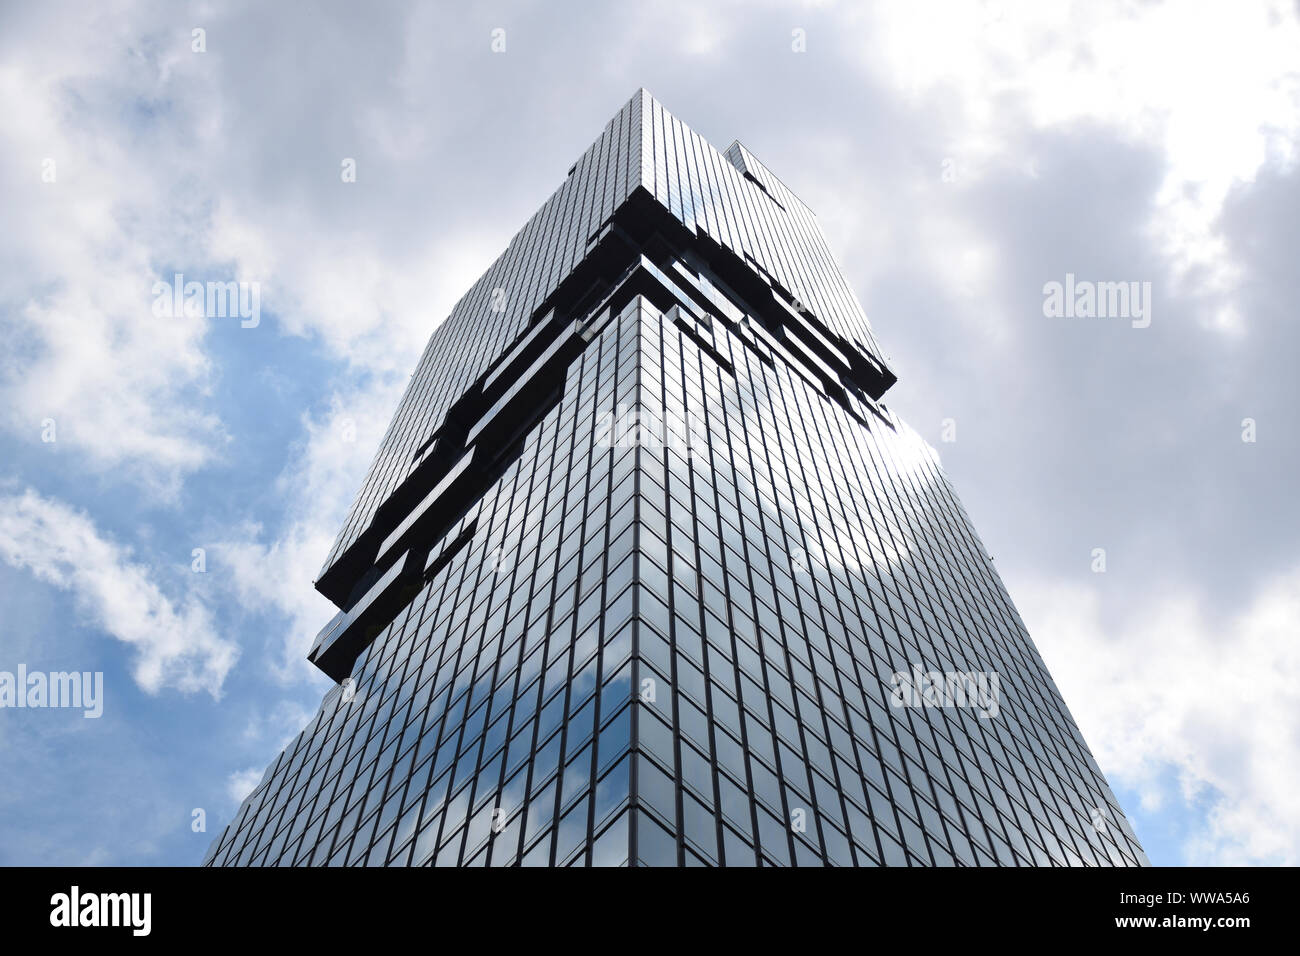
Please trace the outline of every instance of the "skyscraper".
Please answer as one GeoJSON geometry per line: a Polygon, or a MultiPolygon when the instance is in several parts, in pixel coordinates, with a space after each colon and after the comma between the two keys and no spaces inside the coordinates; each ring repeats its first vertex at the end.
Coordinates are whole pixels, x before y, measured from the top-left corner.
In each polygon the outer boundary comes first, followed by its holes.
{"type": "Polygon", "coordinates": [[[315,587],[341,608],[315,639],[309,658],[338,684],[211,846],[206,862],[221,865],[701,865],[1135,865],[1147,861],[930,448],[880,401],[896,377],[808,208],[739,142],[720,153],[640,90],[617,114],[555,192],[434,332],[315,587]]]}

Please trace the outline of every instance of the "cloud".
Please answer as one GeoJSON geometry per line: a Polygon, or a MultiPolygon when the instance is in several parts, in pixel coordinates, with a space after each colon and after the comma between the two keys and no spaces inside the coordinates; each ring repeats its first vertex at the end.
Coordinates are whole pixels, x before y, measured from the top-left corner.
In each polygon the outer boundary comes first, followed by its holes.
{"type": "Polygon", "coordinates": [[[261,781],[265,768],[251,767],[243,770],[232,772],[227,779],[227,794],[234,805],[239,806],[243,801],[257,786],[261,781]]]}
{"type": "MultiPolygon", "coordinates": [[[[78,466],[129,478],[162,500],[178,501],[187,477],[219,461],[230,440],[213,398],[223,370],[214,359],[213,337],[288,334],[314,340],[358,371],[405,375],[431,329],[509,238],[508,221],[484,231],[473,208],[459,208],[455,230],[430,230],[427,223],[447,219],[446,192],[431,188],[440,140],[409,142],[394,131],[420,127],[367,105],[386,96],[389,67],[379,59],[357,76],[346,72],[291,109],[344,117],[336,142],[302,141],[274,110],[258,110],[269,91],[247,75],[276,65],[254,67],[218,39],[229,35],[210,22],[211,48],[207,54],[192,54],[188,30],[149,25],[150,5],[138,4],[72,20],[54,10],[12,14],[28,29],[57,32],[58,42],[5,44],[0,96],[13,106],[0,133],[0,199],[8,224],[0,239],[0,331],[11,345],[0,364],[0,426],[20,442],[39,443],[47,419],[56,424],[59,448],[76,452],[78,466]],[[154,316],[154,283],[180,272],[189,280],[256,282],[266,318],[256,330],[239,330],[237,319],[154,316]],[[342,155],[358,157],[360,180],[344,185],[338,172],[342,155]],[[405,189],[385,185],[399,156],[405,189]],[[238,143],[242,163],[231,165],[231,143],[238,143]]],[[[400,35],[406,15],[394,16],[381,29],[400,35]]],[[[247,58],[279,61],[270,49],[247,58]]]]}
{"type": "Polygon", "coordinates": [[[159,123],[151,110],[161,109],[161,80],[167,64],[144,44],[128,49],[111,11],[72,22],[51,10],[62,26],[62,42],[5,46],[0,96],[13,107],[0,135],[0,202],[6,210],[7,227],[0,236],[0,330],[11,345],[0,367],[1,425],[20,441],[39,442],[44,420],[54,419],[60,446],[77,450],[80,465],[103,471],[119,469],[155,494],[174,499],[184,476],[211,462],[227,438],[219,421],[203,404],[214,371],[203,344],[209,327],[200,319],[159,319],[152,315],[152,283],[166,263],[201,257],[204,205],[181,185],[192,170],[182,146],[191,131],[188,123],[159,123]]]}
{"type": "Polygon", "coordinates": [[[1208,806],[1208,813],[1197,819],[1183,851],[1188,865],[1297,865],[1300,861],[1300,794],[1294,782],[1295,754],[1300,735],[1300,646],[1295,639],[1296,620],[1300,620],[1300,567],[1269,579],[1221,628],[1196,596],[1175,593],[1153,598],[1144,608],[1129,611],[1108,627],[1112,612],[1101,588],[1057,580],[1041,580],[1022,590],[1019,603],[1024,619],[1099,764],[1113,783],[1131,786],[1142,794],[1143,808],[1155,809],[1173,802],[1208,806]],[[1179,789],[1170,792],[1171,768],[1179,789]]]}
{"type": "Polygon", "coordinates": [[[1242,317],[1233,300],[1242,272],[1218,229],[1220,214],[1234,184],[1251,181],[1268,164],[1290,165],[1300,156],[1300,68],[1293,52],[1300,46],[1300,20],[1292,4],[1277,2],[1227,6],[1213,3],[1138,4],[1101,8],[1089,3],[993,0],[980,4],[882,4],[843,10],[855,26],[840,33],[846,47],[869,33],[871,56],[859,60],[861,70],[914,108],[933,111],[946,136],[949,158],[974,178],[995,169],[1018,168],[1034,176],[1033,134],[1072,127],[1107,128],[1124,141],[1158,148],[1165,161],[1164,176],[1148,210],[1147,239],[1166,256],[1181,287],[1212,299],[1207,325],[1229,333],[1243,332],[1242,317]]]}
{"type": "Polygon", "coordinates": [[[283,750],[315,715],[315,710],[296,701],[285,699],[275,703],[269,711],[264,713],[260,708],[253,708],[243,733],[244,739],[251,743],[270,742],[276,752],[283,750]]]}
{"type": "Polygon", "coordinates": [[[243,607],[279,614],[289,621],[271,647],[274,673],[284,682],[318,675],[305,659],[316,634],[338,610],[311,585],[344,519],[400,397],[400,387],[377,382],[352,391],[335,393],[321,417],[303,417],[304,438],[295,447],[288,465],[276,481],[276,490],[285,501],[283,524],[269,531],[254,523],[231,529],[213,548],[227,570],[234,596],[243,607]]]}
{"type": "Polygon", "coordinates": [[[79,610],[100,629],[135,649],[133,675],[140,688],[153,695],[167,687],[186,692],[205,691],[218,699],[224,680],[238,658],[237,644],[216,634],[208,608],[192,596],[179,603],[165,596],[147,568],[131,561],[131,552],[102,536],[89,516],[29,489],[20,495],[0,496],[0,559],[15,567],[28,569],[37,578],[71,593],[79,610]]]}

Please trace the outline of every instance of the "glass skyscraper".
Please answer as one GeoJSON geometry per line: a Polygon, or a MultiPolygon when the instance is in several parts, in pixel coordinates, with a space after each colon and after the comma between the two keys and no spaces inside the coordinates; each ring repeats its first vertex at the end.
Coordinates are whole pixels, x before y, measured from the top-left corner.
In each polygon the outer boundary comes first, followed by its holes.
{"type": "Polygon", "coordinates": [[[336,682],[313,720],[275,762],[206,855],[209,865],[1139,865],[1147,861],[931,449],[880,401],[896,378],[809,209],[739,142],[719,152],[640,90],[615,116],[554,193],[434,332],[315,587],[341,608],[316,639],[309,658],[336,682]]]}

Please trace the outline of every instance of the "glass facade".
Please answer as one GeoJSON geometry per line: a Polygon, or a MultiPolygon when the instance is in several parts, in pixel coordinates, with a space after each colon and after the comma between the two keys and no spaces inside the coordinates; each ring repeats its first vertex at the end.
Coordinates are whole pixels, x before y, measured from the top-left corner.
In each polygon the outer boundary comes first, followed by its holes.
{"type": "Polygon", "coordinates": [[[1147,862],[931,449],[879,400],[895,378],[808,209],[741,145],[717,152],[641,90],[619,113],[557,191],[435,332],[317,585],[341,607],[314,643],[310,659],[337,681],[314,719],[278,758],[206,855],[208,865],[1139,865],[1147,862]]]}

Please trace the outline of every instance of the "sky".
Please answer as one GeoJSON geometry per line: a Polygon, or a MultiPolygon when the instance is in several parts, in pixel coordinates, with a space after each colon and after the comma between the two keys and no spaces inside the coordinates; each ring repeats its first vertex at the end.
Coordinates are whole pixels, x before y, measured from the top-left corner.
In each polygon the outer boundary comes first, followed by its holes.
{"type": "Polygon", "coordinates": [[[935,446],[1077,722],[1156,865],[1300,864],[1300,508],[1296,504],[1300,269],[1300,5],[1293,3],[639,3],[317,4],[111,2],[81,5],[0,3],[0,589],[0,672],[102,672],[101,717],[74,708],[0,709],[0,864],[195,864],[279,751],[314,713],[329,682],[304,656],[334,608],[311,587],[428,336],[639,86],[721,149],[737,137],[812,208],[900,378],[885,401],[935,446]],[[258,291],[248,315],[166,314],[176,277],[258,291]],[[1128,311],[1104,316],[1049,308],[1051,283],[1136,283],[1128,311]]]}

